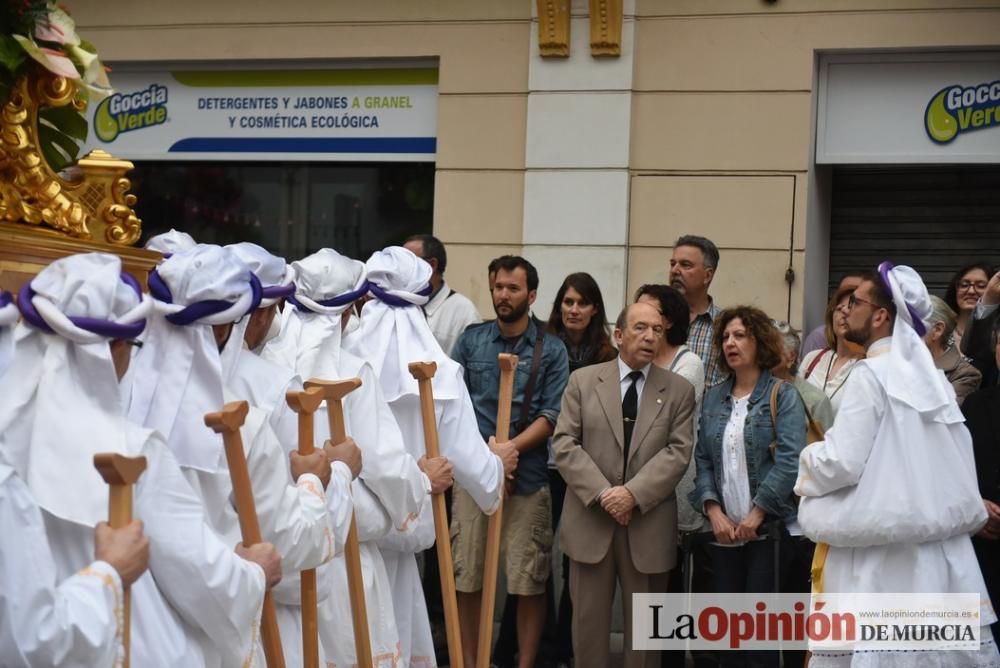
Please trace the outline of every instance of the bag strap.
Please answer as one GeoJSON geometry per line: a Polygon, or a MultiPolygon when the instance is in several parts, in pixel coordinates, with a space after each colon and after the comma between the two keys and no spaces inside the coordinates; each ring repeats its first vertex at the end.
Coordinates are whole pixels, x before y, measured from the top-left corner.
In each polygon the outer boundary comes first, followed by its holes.
{"type": "Polygon", "coordinates": [[[823,348],[814,358],[807,369],[804,375],[804,379],[808,379],[808,378],[818,364],[820,360],[827,351],[832,350],[829,348],[823,348]]]}
{"type": "Polygon", "coordinates": [[[687,348],[683,349],[678,355],[676,355],[670,366],[669,370],[673,372],[675,368],[680,359],[686,354],[692,352],[687,348]]]}
{"type": "MultiPolygon", "coordinates": [[[[775,437],[777,437],[777,427],[776,423],[777,407],[777,401],[780,388],[784,381],[778,380],[774,385],[771,392],[769,401],[772,426],[775,433],[775,437]]],[[[776,458],[775,453],[777,442],[776,440],[769,445],[768,450],[773,462],[776,458]]]]}
{"type": "Polygon", "coordinates": [[[530,408],[535,388],[543,350],[544,339],[545,335],[544,331],[539,328],[535,341],[533,353],[533,358],[528,380],[525,389],[519,418],[517,426],[519,432],[526,428],[530,412],[530,408]]]}
{"type": "Polygon", "coordinates": [[[776,418],[777,412],[777,403],[779,391],[781,386],[784,381],[780,380],[774,384],[770,396],[770,411],[772,426],[776,434],[777,432],[776,418]]]}

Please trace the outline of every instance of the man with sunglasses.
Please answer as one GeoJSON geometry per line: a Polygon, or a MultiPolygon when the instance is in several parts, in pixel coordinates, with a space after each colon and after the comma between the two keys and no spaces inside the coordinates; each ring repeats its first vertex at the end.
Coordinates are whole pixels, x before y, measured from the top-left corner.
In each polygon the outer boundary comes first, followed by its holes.
{"type": "Polygon", "coordinates": [[[877,273],[868,274],[850,296],[847,307],[848,339],[866,348],[866,359],[859,363],[847,381],[847,390],[833,425],[822,440],[807,446],[801,455],[795,492],[802,497],[798,518],[804,534],[819,545],[813,563],[813,590],[822,594],[980,593],[979,648],[893,651],[889,648],[843,649],[814,648],[810,668],[856,665],[867,660],[891,666],[986,666],[1000,663],[1000,656],[987,626],[996,619],[969,537],[987,522],[987,512],[979,495],[971,440],[950,384],[936,366],[922,339],[933,311],[925,284],[913,269],[884,262],[877,273]]]}

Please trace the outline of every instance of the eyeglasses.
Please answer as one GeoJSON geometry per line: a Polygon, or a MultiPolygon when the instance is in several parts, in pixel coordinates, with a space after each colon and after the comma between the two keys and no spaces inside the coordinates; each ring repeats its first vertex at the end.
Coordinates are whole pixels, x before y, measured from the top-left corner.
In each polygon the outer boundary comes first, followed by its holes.
{"type": "Polygon", "coordinates": [[[976,292],[984,292],[987,287],[988,283],[984,281],[974,281],[962,280],[957,286],[959,291],[962,292],[972,289],[976,292]]]}
{"type": "Polygon", "coordinates": [[[853,293],[848,296],[848,300],[847,305],[848,310],[852,310],[858,303],[862,303],[866,304],[877,310],[885,307],[883,307],[878,305],[870,301],[856,297],[853,293]]]}

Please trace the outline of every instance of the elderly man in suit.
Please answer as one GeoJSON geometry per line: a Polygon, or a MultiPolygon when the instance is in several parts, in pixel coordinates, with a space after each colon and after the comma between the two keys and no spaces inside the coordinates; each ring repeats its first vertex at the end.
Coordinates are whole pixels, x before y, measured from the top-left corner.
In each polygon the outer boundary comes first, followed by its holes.
{"type": "Polygon", "coordinates": [[[695,399],[692,385],[679,376],[651,364],[664,330],[659,310],[645,302],[628,306],[617,319],[614,335],[621,354],[613,361],[577,370],[570,378],[553,438],[554,459],[572,494],[567,494],[560,527],[561,546],[570,559],[570,590],[573,603],[573,641],[577,668],[605,668],[609,663],[609,640],[612,604],[617,579],[622,589],[626,631],[625,668],[653,667],[659,664],[659,652],[632,651],[631,593],[665,592],[668,572],[675,565],[677,509],[674,491],[691,457],[695,399]]]}

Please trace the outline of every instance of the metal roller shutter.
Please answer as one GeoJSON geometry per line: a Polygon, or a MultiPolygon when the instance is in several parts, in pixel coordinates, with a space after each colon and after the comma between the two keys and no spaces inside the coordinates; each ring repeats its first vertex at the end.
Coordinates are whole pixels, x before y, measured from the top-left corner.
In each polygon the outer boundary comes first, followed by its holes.
{"type": "Polygon", "coordinates": [[[932,294],[942,295],[953,272],[968,262],[984,260],[1000,266],[1000,165],[972,166],[916,166],[838,167],[834,169],[831,220],[830,271],[831,291],[841,275],[847,271],[872,270],[885,258],[897,264],[907,264],[919,271],[932,294]]]}

